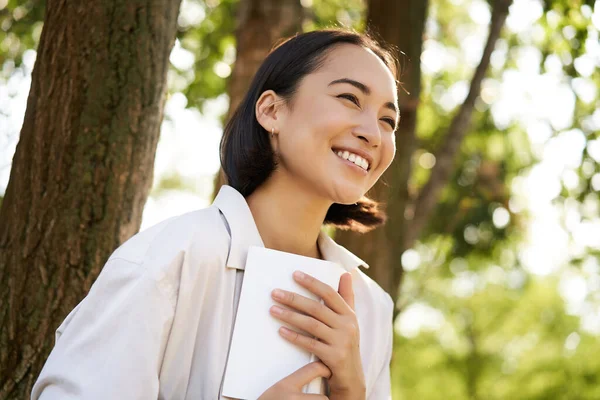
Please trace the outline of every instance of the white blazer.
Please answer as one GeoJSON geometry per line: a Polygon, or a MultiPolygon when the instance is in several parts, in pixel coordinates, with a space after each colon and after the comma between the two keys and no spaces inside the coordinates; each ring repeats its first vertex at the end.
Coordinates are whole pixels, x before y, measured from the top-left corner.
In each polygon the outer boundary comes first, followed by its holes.
{"type": "MultiPolygon", "coordinates": [[[[114,251],[87,295],[70,313],[56,331],[55,345],[32,390],[31,400],[110,399],[137,400],[160,399],[177,400],[182,399],[207,400],[222,399],[221,390],[244,267],[249,245],[264,246],[245,198],[231,186],[223,186],[211,207],[170,218],[135,235],[114,251]]],[[[353,275],[355,307],[360,329],[360,349],[369,400],[391,400],[390,369],[393,336],[392,319],[393,304],[390,296],[358,268],[369,266],[321,231],[317,243],[324,259],[338,263],[353,275]]]]}

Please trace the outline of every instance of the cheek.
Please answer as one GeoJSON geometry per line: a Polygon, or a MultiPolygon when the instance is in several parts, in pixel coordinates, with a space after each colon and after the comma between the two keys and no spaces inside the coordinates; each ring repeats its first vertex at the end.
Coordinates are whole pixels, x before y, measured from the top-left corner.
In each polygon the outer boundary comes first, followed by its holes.
{"type": "Polygon", "coordinates": [[[396,149],[395,134],[392,134],[387,137],[386,145],[386,149],[385,153],[387,158],[386,170],[392,162],[395,157],[396,151],[396,149]]]}
{"type": "Polygon", "coordinates": [[[333,129],[339,129],[347,125],[352,111],[349,107],[344,105],[339,99],[332,98],[326,95],[321,95],[308,99],[303,103],[301,112],[297,113],[298,118],[302,119],[302,123],[308,124],[317,129],[329,132],[333,129]]]}
{"type": "Polygon", "coordinates": [[[330,106],[326,107],[326,103],[319,104],[316,101],[314,106],[307,106],[297,115],[302,116],[289,122],[293,132],[291,133],[293,137],[289,138],[290,146],[296,149],[302,149],[311,153],[325,151],[330,151],[332,142],[342,133],[348,130],[348,115],[335,109],[330,106]]]}
{"type": "Polygon", "coordinates": [[[349,116],[345,113],[331,107],[322,107],[319,109],[314,109],[312,113],[306,115],[311,115],[308,124],[310,124],[315,133],[323,137],[326,137],[331,139],[348,129],[349,116]]]}
{"type": "Polygon", "coordinates": [[[384,173],[391,164],[395,156],[396,151],[395,140],[395,135],[387,135],[382,141],[381,163],[379,167],[379,176],[384,173]]]}

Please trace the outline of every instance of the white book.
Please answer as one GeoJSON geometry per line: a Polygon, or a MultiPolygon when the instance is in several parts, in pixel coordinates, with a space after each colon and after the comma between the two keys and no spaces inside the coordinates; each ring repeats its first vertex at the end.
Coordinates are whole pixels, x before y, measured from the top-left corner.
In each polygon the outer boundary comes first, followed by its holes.
{"type": "MultiPolygon", "coordinates": [[[[272,290],[277,288],[293,292],[324,303],[321,299],[297,283],[292,276],[294,271],[300,270],[329,285],[337,292],[340,278],[346,270],[336,263],[255,246],[250,246],[248,253],[243,282],[225,375],[222,395],[236,399],[255,400],[274,384],[309,363],[318,359],[315,355],[293,344],[281,337],[278,331],[282,325],[300,332],[306,333],[272,316],[269,311],[272,305],[286,306],[273,300],[271,296],[272,290]]],[[[319,377],[304,387],[304,393],[320,393],[324,384],[324,379],[319,377]]]]}

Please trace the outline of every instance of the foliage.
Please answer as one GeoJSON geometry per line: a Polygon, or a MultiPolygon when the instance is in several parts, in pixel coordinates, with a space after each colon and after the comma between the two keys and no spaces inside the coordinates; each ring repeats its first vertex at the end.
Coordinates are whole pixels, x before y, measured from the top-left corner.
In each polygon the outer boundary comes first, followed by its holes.
{"type": "MultiPolygon", "coordinates": [[[[591,246],[580,248],[571,262],[556,273],[543,277],[531,274],[522,265],[520,252],[529,215],[514,205],[513,180],[527,173],[542,154],[529,140],[527,126],[519,119],[505,125],[496,123],[491,111],[495,99],[489,94],[502,83],[507,71],[537,67],[526,65],[519,59],[523,51],[540,52],[538,74],[554,73],[571,88],[576,99],[571,122],[563,127],[548,121],[551,139],[580,132],[585,141],[578,166],[571,170],[574,182],[564,179],[562,191],[555,201],[565,212],[575,212],[582,221],[598,219],[597,187],[591,181],[598,178],[598,161],[589,150],[598,140],[598,128],[591,122],[599,103],[597,93],[600,83],[598,69],[586,70],[578,60],[587,57],[585,47],[599,37],[590,20],[592,1],[555,1],[544,3],[543,13],[532,28],[533,33],[506,32],[497,52],[505,60],[495,63],[483,86],[490,90],[478,99],[477,113],[457,159],[457,168],[423,237],[407,255],[413,260],[403,282],[400,303],[403,312],[398,320],[393,367],[394,398],[443,399],[599,399],[598,381],[600,346],[596,330],[583,323],[586,311],[597,321],[600,302],[598,249],[591,246]],[[576,277],[585,295],[581,295],[579,307],[569,303],[574,291],[565,289],[565,276],[576,277]],[[500,207],[509,214],[509,224],[495,226],[493,215],[500,207]],[[579,89],[584,82],[597,89],[586,93],[579,89]]],[[[414,172],[410,183],[412,192],[418,190],[427,179],[433,151],[438,145],[460,100],[452,102],[451,94],[465,89],[469,78],[463,41],[472,24],[462,1],[438,1],[432,2],[425,49],[438,46],[455,61],[439,71],[425,71],[418,127],[419,148],[414,155],[414,172]]]]}
{"type": "Polygon", "coordinates": [[[366,12],[366,5],[364,0],[314,0],[310,2],[302,2],[308,4],[313,3],[308,7],[306,7],[307,17],[303,25],[304,31],[309,31],[336,26],[341,26],[354,29],[358,31],[363,31],[365,26],[364,15],[366,12]]]}
{"type": "Polygon", "coordinates": [[[188,98],[188,106],[202,109],[205,102],[226,92],[227,76],[220,76],[217,72],[218,63],[225,63],[230,66],[235,60],[235,38],[234,34],[235,24],[235,16],[238,0],[215,0],[209,1],[187,0],[182,3],[182,11],[179,21],[179,31],[177,36],[182,48],[190,52],[194,60],[188,68],[180,69],[172,64],[171,77],[171,91],[180,91],[188,98]],[[185,17],[191,15],[197,16],[193,18],[185,17]]]}
{"type": "Polygon", "coordinates": [[[10,74],[15,67],[19,67],[22,61],[23,54],[26,50],[37,48],[42,29],[45,1],[41,0],[4,0],[0,2],[0,31],[6,32],[6,36],[0,41],[0,66],[5,70],[2,75],[10,74]]]}
{"type": "Polygon", "coordinates": [[[517,279],[508,271],[498,266],[488,266],[483,274],[476,276],[474,294],[467,296],[455,288],[462,272],[458,272],[453,279],[430,278],[427,283],[427,301],[436,309],[443,313],[443,319],[435,329],[425,329],[413,337],[396,336],[395,362],[392,367],[394,398],[429,400],[434,399],[529,399],[596,399],[600,397],[598,374],[600,367],[600,343],[595,336],[580,330],[578,318],[566,313],[563,299],[557,294],[557,278],[534,279],[521,272],[521,280],[517,279]]]}
{"type": "MultiPolygon", "coordinates": [[[[489,105],[479,98],[470,129],[463,141],[460,152],[457,156],[456,169],[421,240],[427,240],[429,235],[450,234],[453,239],[453,256],[463,256],[473,251],[491,254],[494,244],[506,237],[506,231],[510,226],[495,228],[492,219],[494,211],[499,207],[508,208],[510,179],[533,162],[525,132],[518,126],[512,126],[505,130],[499,130],[494,124],[489,105]],[[464,232],[470,230],[477,233],[474,238],[465,237],[464,232]]],[[[414,154],[414,172],[410,182],[411,191],[415,192],[426,182],[435,159],[428,161],[441,142],[462,97],[454,92],[466,90],[474,68],[465,59],[462,43],[469,34],[477,33],[469,16],[467,7],[447,1],[434,1],[431,5],[426,42],[432,47],[440,46],[443,52],[456,59],[455,63],[438,71],[424,71],[423,87],[417,125],[419,142],[419,147],[414,154]],[[456,29],[457,23],[462,29],[456,29]]],[[[492,71],[486,82],[497,80],[501,71],[492,71]]],[[[513,215],[509,224],[518,224],[518,219],[513,215]]]]}

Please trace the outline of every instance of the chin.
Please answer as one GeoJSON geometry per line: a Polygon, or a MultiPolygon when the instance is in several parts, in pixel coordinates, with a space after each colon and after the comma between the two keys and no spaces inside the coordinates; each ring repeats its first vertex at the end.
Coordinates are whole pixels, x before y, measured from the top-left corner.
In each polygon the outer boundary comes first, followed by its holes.
{"type": "Polygon", "coordinates": [[[347,205],[353,204],[357,202],[364,196],[365,192],[363,188],[355,186],[346,185],[343,187],[336,187],[333,194],[332,199],[334,203],[337,203],[347,205]]]}

